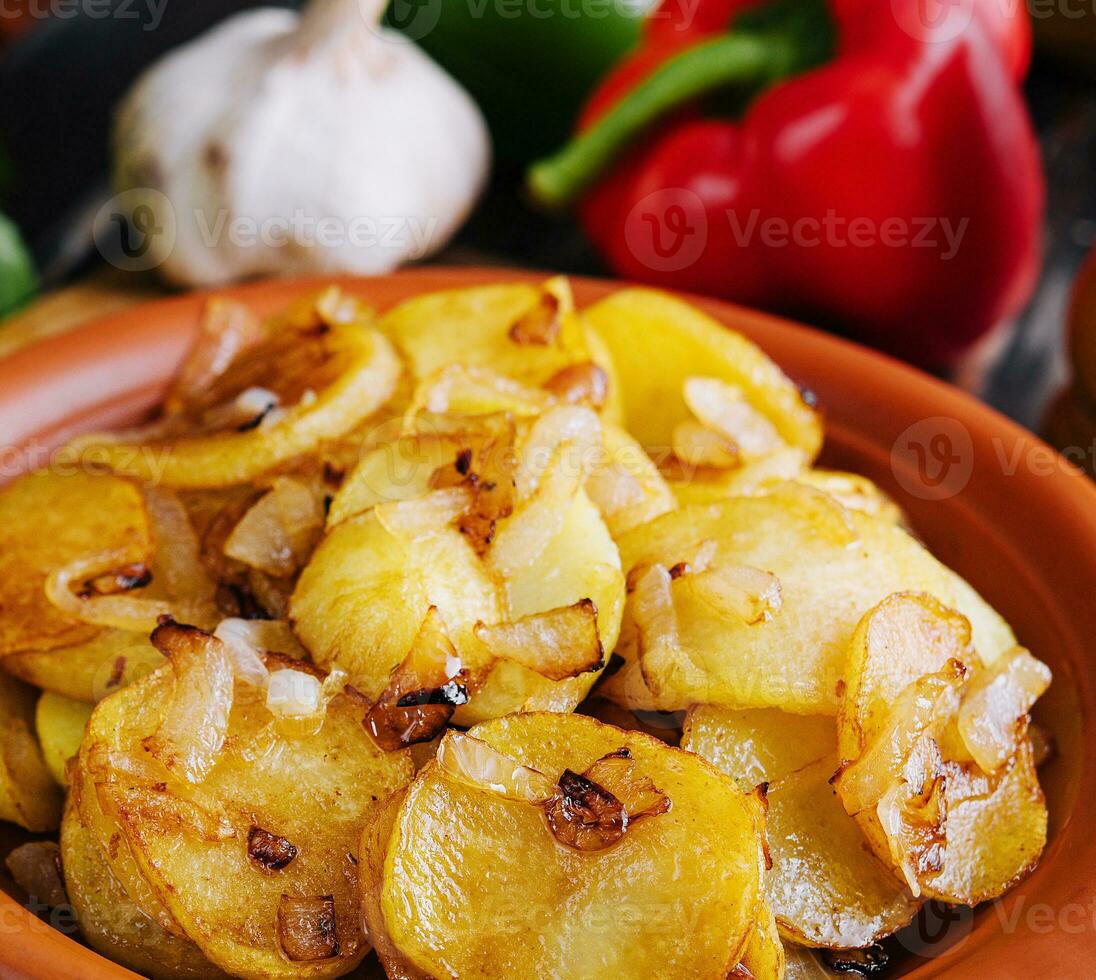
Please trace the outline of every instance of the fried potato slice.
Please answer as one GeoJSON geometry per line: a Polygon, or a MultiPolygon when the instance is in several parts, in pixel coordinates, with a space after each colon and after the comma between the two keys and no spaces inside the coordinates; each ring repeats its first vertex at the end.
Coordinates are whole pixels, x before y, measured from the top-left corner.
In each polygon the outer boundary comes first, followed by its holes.
{"type": "Polygon", "coordinates": [[[834,948],[860,948],[907,925],[921,906],[891,870],[868,851],[864,835],[854,820],[850,820],[829,782],[839,762],[832,754],[769,785],[768,838],[773,867],[767,879],[767,894],[785,936],[804,945],[834,948]]]}
{"type": "Polygon", "coordinates": [[[228,486],[249,481],[302,454],[317,449],[323,441],[342,437],[384,406],[394,392],[402,369],[397,355],[383,335],[359,323],[334,321],[301,327],[285,325],[262,343],[247,349],[205,393],[203,400],[141,432],[81,437],[72,446],[85,459],[108,467],[115,472],[168,487],[197,489],[228,486]]]}
{"type": "Polygon", "coordinates": [[[283,734],[260,692],[237,683],[222,752],[202,781],[191,784],[161,766],[142,749],[159,730],[174,689],[175,674],[168,667],[102,701],[92,716],[79,758],[80,775],[93,789],[108,821],[133,857],[138,875],[184,935],[225,972],[244,977],[334,977],[353,970],[369,947],[360,931],[355,856],[368,804],[407,783],[414,772],[407,752],[383,753],[375,747],[362,726],[365,707],[351,694],[337,694],[328,705],[322,726],[283,734]],[[294,962],[291,955],[323,956],[294,962]]]}
{"type": "Polygon", "coordinates": [[[807,467],[805,455],[798,449],[787,449],[735,469],[720,471],[698,468],[683,471],[679,469],[670,485],[680,504],[709,503],[735,496],[751,496],[762,495],[790,481],[812,487],[830,494],[847,509],[861,511],[904,527],[909,526],[906,516],[892,498],[868,478],[855,473],[807,467]]]}
{"type": "Polygon", "coordinates": [[[418,296],[395,307],[382,317],[376,326],[395,344],[417,382],[429,379],[452,364],[485,369],[530,387],[543,389],[566,401],[584,401],[598,408],[607,420],[620,421],[619,386],[616,382],[614,365],[603,344],[575,312],[570,287],[564,278],[554,278],[540,286],[508,284],[444,291],[418,296]],[[575,387],[576,369],[595,366],[602,376],[603,397],[591,399],[575,387]]]}
{"type": "Polygon", "coordinates": [[[36,691],[0,670],[0,819],[11,821],[33,832],[56,830],[60,823],[62,800],[61,793],[50,773],[35,735],[35,713],[36,691]]]}
{"type": "Polygon", "coordinates": [[[774,915],[767,902],[762,902],[757,915],[757,922],[751,934],[739,965],[729,974],[730,978],[754,978],[754,980],[783,980],[786,972],[786,963],[784,947],[778,933],[778,926],[774,915]]]}
{"type": "Polygon", "coordinates": [[[88,641],[55,649],[14,653],[2,659],[3,667],[10,673],[35,686],[64,697],[91,704],[164,665],[164,658],[151,644],[146,635],[124,630],[104,629],[88,641]]]}
{"type": "Polygon", "coordinates": [[[818,414],[804,401],[797,387],[758,347],[691,306],[662,292],[646,289],[628,289],[617,292],[583,311],[584,319],[605,342],[619,374],[624,412],[624,425],[659,462],[673,445],[674,427],[693,418],[685,402],[683,388],[688,377],[712,376],[739,388],[747,403],[772,425],[786,445],[802,450],[812,461],[822,445],[822,426],[818,414]]]}
{"type": "Polygon", "coordinates": [[[1049,671],[1023,650],[1006,651],[990,668],[982,665],[966,618],[930,596],[904,593],[889,596],[864,616],[850,641],[845,698],[838,718],[841,754],[846,761],[835,784],[847,810],[855,816],[877,855],[905,876],[914,891],[947,902],[973,905],[1000,895],[1035,866],[1046,843],[1047,813],[1027,735],[1027,709],[1049,681],[1049,671]],[[985,716],[975,748],[984,759],[983,749],[1001,766],[988,773],[974,763],[957,722],[969,704],[985,716]],[[1000,700],[986,698],[987,682],[1007,678],[1010,665],[1031,666],[1025,679],[1035,687],[1000,700]],[[946,678],[949,670],[956,679],[950,686],[934,679],[946,678]],[[934,698],[928,693],[934,684],[944,697],[934,698]],[[1007,712],[1005,717],[988,717],[994,710],[1007,712]]]}
{"type": "Polygon", "coordinates": [[[673,579],[671,590],[677,638],[644,649],[635,618],[637,593],[631,595],[617,651],[629,662],[607,682],[605,691],[629,707],[677,710],[699,702],[741,707],[781,707],[792,712],[836,714],[846,649],[861,615],[891,592],[907,589],[929,592],[962,610],[972,622],[976,644],[989,660],[1016,643],[1004,621],[967,585],[899,527],[879,518],[844,508],[830,496],[812,488],[787,483],[764,496],[737,498],[669,513],[624,535],[619,542],[623,566],[635,580],[635,569],[653,561],[669,569],[691,558],[702,543],[711,541],[717,565],[764,570],[779,581],[781,608],[755,622],[718,613],[691,584],[688,572],[673,579]]]}
{"type": "Polygon", "coordinates": [[[117,553],[128,563],[147,562],[153,549],[149,521],[139,489],[128,480],[76,470],[67,476],[53,471],[39,471],[22,477],[0,492],[0,658],[15,652],[48,650],[90,641],[100,632],[99,627],[78,621],[54,606],[46,596],[45,585],[50,574],[80,558],[103,553],[117,553]]]}
{"type": "Polygon", "coordinates": [[[136,972],[161,980],[202,980],[228,976],[208,961],[195,944],[184,937],[166,929],[158,922],[157,913],[167,915],[157,901],[141,906],[129,894],[114,870],[123,862],[128,862],[131,876],[140,878],[127,845],[117,837],[114,842],[114,858],[109,860],[93,830],[84,822],[81,812],[83,786],[78,774],[67,801],[61,828],[61,853],[67,893],[84,939],[98,952],[136,972]]]}
{"type": "MultiPolygon", "coordinates": [[[[593,504],[581,489],[573,489],[533,531],[540,535],[535,547],[513,547],[522,560],[503,570],[490,565],[491,549],[484,560],[476,553],[472,537],[452,527],[445,512],[431,525],[417,510],[428,497],[407,501],[423,530],[408,529],[387,504],[337,524],[328,533],[298,580],[289,615],[301,640],[318,664],[337,664],[350,673],[354,683],[369,699],[376,699],[387,686],[391,672],[403,661],[430,606],[436,607],[465,666],[488,667],[489,656],[474,632],[477,622],[492,625],[592,601],[602,648],[610,651],[619,633],[624,591],[617,549],[593,504]]],[[[468,702],[457,710],[453,720],[464,725],[519,710],[572,710],[598,677],[593,671],[558,681],[511,660],[498,660],[468,702]]],[[[504,539],[512,518],[502,518],[494,542],[504,539]]]]}
{"type": "Polygon", "coordinates": [[[837,767],[836,726],[833,717],[791,715],[775,709],[738,710],[709,706],[695,706],[686,717],[681,746],[707,759],[746,789],[761,783],[768,784],[768,845],[773,865],[766,879],[768,898],[785,937],[804,944],[840,948],[861,946],[901,928],[912,918],[918,907],[897,876],[867,851],[867,842],[857,824],[845,813],[828,782],[837,767]]]}
{"type": "Polygon", "coordinates": [[[627,747],[638,771],[670,799],[670,810],[635,821],[613,846],[584,852],[559,844],[550,831],[544,808],[524,800],[508,799],[454,777],[437,761],[420,771],[393,819],[380,881],[373,873],[365,886],[380,894],[364,902],[370,934],[389,937],[377,945],[387,969],[400,976],[403,963],[431,976],[492,977],[565,976],[678,976],[724,978],[739,961],[760,906],[760,812],[757,804],[699,758],[636,732],[626,732],[578,715],[524,714],[484,723],[469,733],[512,760],[559,780],[566,769],[581,773],[597,760],[627,747]]]}
{"type": "Polygon", "coordinates": [[[686,715],[680,747],[699,754],[736,781],[746,793],[761,783],[775,782],[836,751],[837,734],[833,718],[819,715],[792,715],[778,709],[738,709],[696,704],[686,715]]]}
{"type": "Polygon", "coordinates": [[[91,705],[46,691],[38,698],[35,714],[35,726],[44,759],[51,774],[59,786],[67,786],[66,763],[77,755],[82,742],[87,721],[92,713],[91,705]]]}

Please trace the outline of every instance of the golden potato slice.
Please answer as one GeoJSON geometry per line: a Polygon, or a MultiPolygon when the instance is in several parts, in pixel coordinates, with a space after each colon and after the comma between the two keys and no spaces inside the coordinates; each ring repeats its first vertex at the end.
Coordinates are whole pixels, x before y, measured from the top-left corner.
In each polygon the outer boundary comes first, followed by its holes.
{"type": "Polygon", "coordinates": [[[685,718],[681,747],[700,755],[738,782],[741,788],[748,792],[761,783],[775,782],[825,756],[832,755],[836,748],[836,727],[832,717],[822,716],[792,715],[777,709],[735,709],[704,705],[691,708],[685,718]]]}
{"type": "Polygon", "coordinates": [[[673,976],[724,978],[739,961],[759,908],[761,857],[757,804],[700,759],[636,732],[626,732],[578,715],[524,714],[484,723],[470,732],[506,758],[558,779],[568,770],[582,772],[604,756],[627,747],[637,770],[670,799],[670,810],[635,821],[615,844],[599,850],[579,851],[558,842],[549,829],[544,808],[524,800],[508,799],[451,775],[438,761],[425,767],[413,783],[392,822],[378,899],[365,902],[371,935],[378,916],[389,941],[378,946],[387,968],[401,976],[401,961],[431,976],[489,977],[578,976],[584,977],[673,976]],[[401,958],[392,962],[389,942],[401,958]]]}
{"type": "Polygon", "coordinates": [[[78,752],[83,739],[85,728],[92,711],[91,705],[46,691],[39,697],[35,714],[36,731],[45,762],[55,781],[62,787],[67,786],[66,765],[78,752]]]}
{"type": "MultiPolygon", "coordinates": [[[[597,610],[597,626],[603,649],[611,651],[619,632],[624,590],[616,547],[597,511],[580,489],[558,515],[558,527],[546,526],[545,538],[524,563],[501,574],[477,555],[470,538],[445,522],[428,533],[400,532],[390,511],[372,510],[332,527],[301,575],[292,599],[290,617],[301,640],[318,664],[337,664],[351,674],[354,684],[371,700],[386,688],[392,670],[403,661],[430,606],[436,607],[464,664],[483,665],[485,652],[473,633],[477,623],[495,624],[592,600],[597,610]]],[[[593,671],[555,681],[513,661],[496,662],[485,683],[453,717],[458,724],[466,724],[518,710],[572,710],[588,691],[598,676],[593,671]]],[[[496,541],[503,535],[508,519],[502,520],[496,541]]]]}
{"type": "Polygon", "coordinates": [[[860,948],[910,923],[920,905],[888,867],[872,855],[857,823],[849,818],[829,782],[839,762],[833,754],[769,785],[767,835],[773,866],[767,878],[767,894],[785,936],[806,945],[834,948],[860,948]]]}
{"type": "Polygon", "coordinates": [[[142,749],[159,730],[175,686],[175,675],[167,667],[101,702],[92,716],[79,761],[81,776],[94,790],[107,818],[134,858],[139,875],[178,927],[210,960],[232,975],[247,977],[336,977],[353,969],[369,947],[360,931],[355,856],[369,802],[392,792],[412,778],[412,762],[407,752],[383,753],[374,746],[362,727],[365,708],[356,697],[340,693],[329,703],[323,724],[285,734],[256,690],[237,683],[223,749],[203,781],[191,784],[173,775],[142,749]]]}
{"type": "Polygon", "coordinates": [[[891,592],[907,589],[926,591],[961,609],[973,623],[976,645],[992,658],[1015,643],[1007,624],[971,589],[904,531],[882,519],[844,508],[826,493],[788,483],[763,496],[738,498],[669,513],[624,535],[619,542],[623,566],[635,580],[636,568],[655,561],[669,570],[689,560],[705,544],[713,567],[751,569],[768,573],[779,582],[781,606],[755,622],[718,612],[689,579],[700,578],[683,569],[671,585],[673,634],[655,643],[648,634],[645,654],[635,613],[646,615],[634,592],[626,609],[619,651],[629,663],[606,684],[606,692],[632,707],[677,710],[698,702],[743,707],[781,707],[797,713],[836,713],[846,649],[861,615],[891,592]]]}
{"type": "Polygon", "coordinates": [[[687,379],[694,376],[714,377],[739,388],[750,406],[768,421],[787,445],[804,451],[812,460],[822,445],[822,426],[818,416],[783,372],[755,345],[684,302],[652,289],[629,289],[618,292],[583,311],[585,320],[605,342],[620,377],[625,427],[660,462],[672,445],[674,427],[693,417],[685,404],[683,388],[687,379]]]}
{"type": "Polygon", "coordinates": [[[769,901],[786,937],[810,945],[844,948],[864,945],[907,924],[918,907],[894,873],[869,854],[863,833],[839,804],[828,781],[837,768],[835,723],[833,717],[792,715],[773,709],[737,710],[697,705],[687,714],[681,746],[709,760],[745,788],[768,782],[769,813],[767,831],[772,867],[766,879],[769,901]]]}
{"type": "Polygon", "coordinates": [[[164,658],[151,644],[146,635],[123,630],[104,629],[88,641],[55,649],[14,653],[3,658],[3,667],[12,674],[35,686],[67,698],[91,704],[164,665],[164,658]]]}
{"type": "Polygon", "coordinates": [[[146,562],[153,550],[148,518],[139,489],[127,480],[75,470],[70,476],[47,470],[29,474],[0,491],[0,657],[16,652],[46,650],[86,642],[97,636],[100,628],[77,620],[55,607],[46,596],[45,585],[50,574],[78,559],[102,553],[123,554],[126,563],[146,562]]]}
{"type": "Polygon", "coordinates": [[[263,475],[273,468],[349,432],[382,407],[394,393],[401,371],[399,358],[383,335],[354,321],[274,329],[268,341],[246,350],[204,394],[203,400],[145,430],[126,434],[84,436],[73,447],[84,459],[157,485],[181,488],[210,488],[242,483],[263,475]]]}
{"type": "Polygon", "coordinates": [[[62,794],[50,773],[35,735],[34,721],[36,694],[34,690],[0,670],[0,819],[11,821],[33,832],[53,831],[60,825],[62,794]]]}
{"type": "Polygon", "coordinates": [[[619,390],[612,361],[603,344],[575,313],[570,288],[565,279],[555,278],[540,286],[507,284],[437,292],[413,298],[391,309],[376,325],[393,342],[409,366],[414,380],[424,381],[451,365],[482,367],[532,388],[541,388],[566,400],[572,400],[568,387],[578,369],[591,364],[601,372],[604,393],[595,406],[611,421],[620,421],[619,390]]]}
{"type": "Polygon", "coordinates": [[[784,980],[786,963],[784,947],[778,933],[778,926],[774,915],[767,902],[762,902],[757,915],[757,923],[752,931],[739,965],[731,972],[730,977],[753,978],[757,980],[784,980]]]}
{"type": "Polygon", "coordinates": [[[133,900],[112,869],[124,860],[129,863],[132,875],[138,875],[127,845],[119,840],[115,842],[114,860],[110,861],[94,833],[83,821],[79,804],[83,787],[79,782],[74,785],[67,802],[61,828],[61,853],[67,893],[83,936],[96,951],[136,972],[161,980],[200,980],[228,976],[211,964],[193,942],[166,929],[157,921],[156,910],[163,910],[159,903],[142,906],[133,900]]]}
{"type": "Polygon", "coordinates": [[[846,761],[835,784],[847,810],[854,815],[878,856],[904,875],[914,892],[944,901],[973,905],[999,895],[1035,867],[1046,841],[1047,815],[1027,736],[1027,710],[1049,680],[1049,671],[1023,650],[1006,652],[987,669],[971,644],[971,626],[963,616],[929,596],[896,593],[868,612],[857,627],[849,648],[846,690],[838,720],[841,754],[846,761]],[[1031,693],[988,699],[985,678],[1007,680],[1010,664],[1030,665],[1031,693]],[[987,773],[972,760],[958,721],[968,704],[986,716],[973,743],[980,756],[1003,764],[987,773]]]}

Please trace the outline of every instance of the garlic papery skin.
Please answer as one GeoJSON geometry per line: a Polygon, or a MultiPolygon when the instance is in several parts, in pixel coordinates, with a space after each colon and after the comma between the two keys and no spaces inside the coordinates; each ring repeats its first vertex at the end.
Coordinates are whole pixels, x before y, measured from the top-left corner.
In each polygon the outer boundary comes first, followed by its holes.
{"type": "Polygon", "coordinates": [[[238,14],[157,63],[139,79],[117,112],[114,138],[115,184],[125,199],[151,208],[154,218],[140,224],[174,240],[152,244],[163,257],[159,273],[179,285],[216,285],[259,275],[332,274],[380,274],[441,249],[466,218],[485,182],[490,164],[490,142],[484,121],[473,101],[447,74],[402,35],[378,26],[385,4],[376,0],[313,0],[303,14],[269,8],[238,14]]]}

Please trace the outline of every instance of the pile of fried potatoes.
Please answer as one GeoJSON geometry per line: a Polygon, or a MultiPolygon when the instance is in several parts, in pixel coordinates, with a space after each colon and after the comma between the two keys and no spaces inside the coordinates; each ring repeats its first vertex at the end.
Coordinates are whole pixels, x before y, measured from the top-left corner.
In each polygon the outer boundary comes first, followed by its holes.
{"type": "Polygon", "coordinates": [[[61,837],[24,844],[6,858],[13,877],[37,901],[72,905],[86,941],[104,955],[150,977],[338,977],[357,969],[371,949],[390,978],[763,978],[827,976],[823,960],[851,962],[909,923],[928,900],[970,906],[998,896],[1034,868],[1046,841],[1047,812],[1035,770],[1050,742],[1028,717],[1051,677],[993,608],[912,536],[898,507],[865,477],[812,468],[824,438],[819,411],[760,349],[679,300],[650,290],[626,289],[578,312],[565,279],[424,294],[380,315],[333,287],[266,322],[228,299],[209,302],[196,341],[154,420],[132,431],[86,436],[0,494],[0,819],[61,837]]]}

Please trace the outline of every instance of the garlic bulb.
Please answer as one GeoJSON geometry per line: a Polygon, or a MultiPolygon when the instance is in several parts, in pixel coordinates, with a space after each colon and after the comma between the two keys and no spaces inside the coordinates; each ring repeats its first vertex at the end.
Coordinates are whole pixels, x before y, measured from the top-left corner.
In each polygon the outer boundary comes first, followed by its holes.
{"type": "Polygon", "coordinates": [[[302,15],[274,8],[241,13],[163,59],[138,80],[118,111],[115,133],[115,182],[139,229],[162,237],[149,245],[158,250],[161,274],[183,285],[211,285],[262,274],[379,274],[440,249],[460,225],[485,182],[491,149],[483,118],[467,94],[417,47],[399,34],[378,26],[387,0],[313,0],[302,15]]]}

